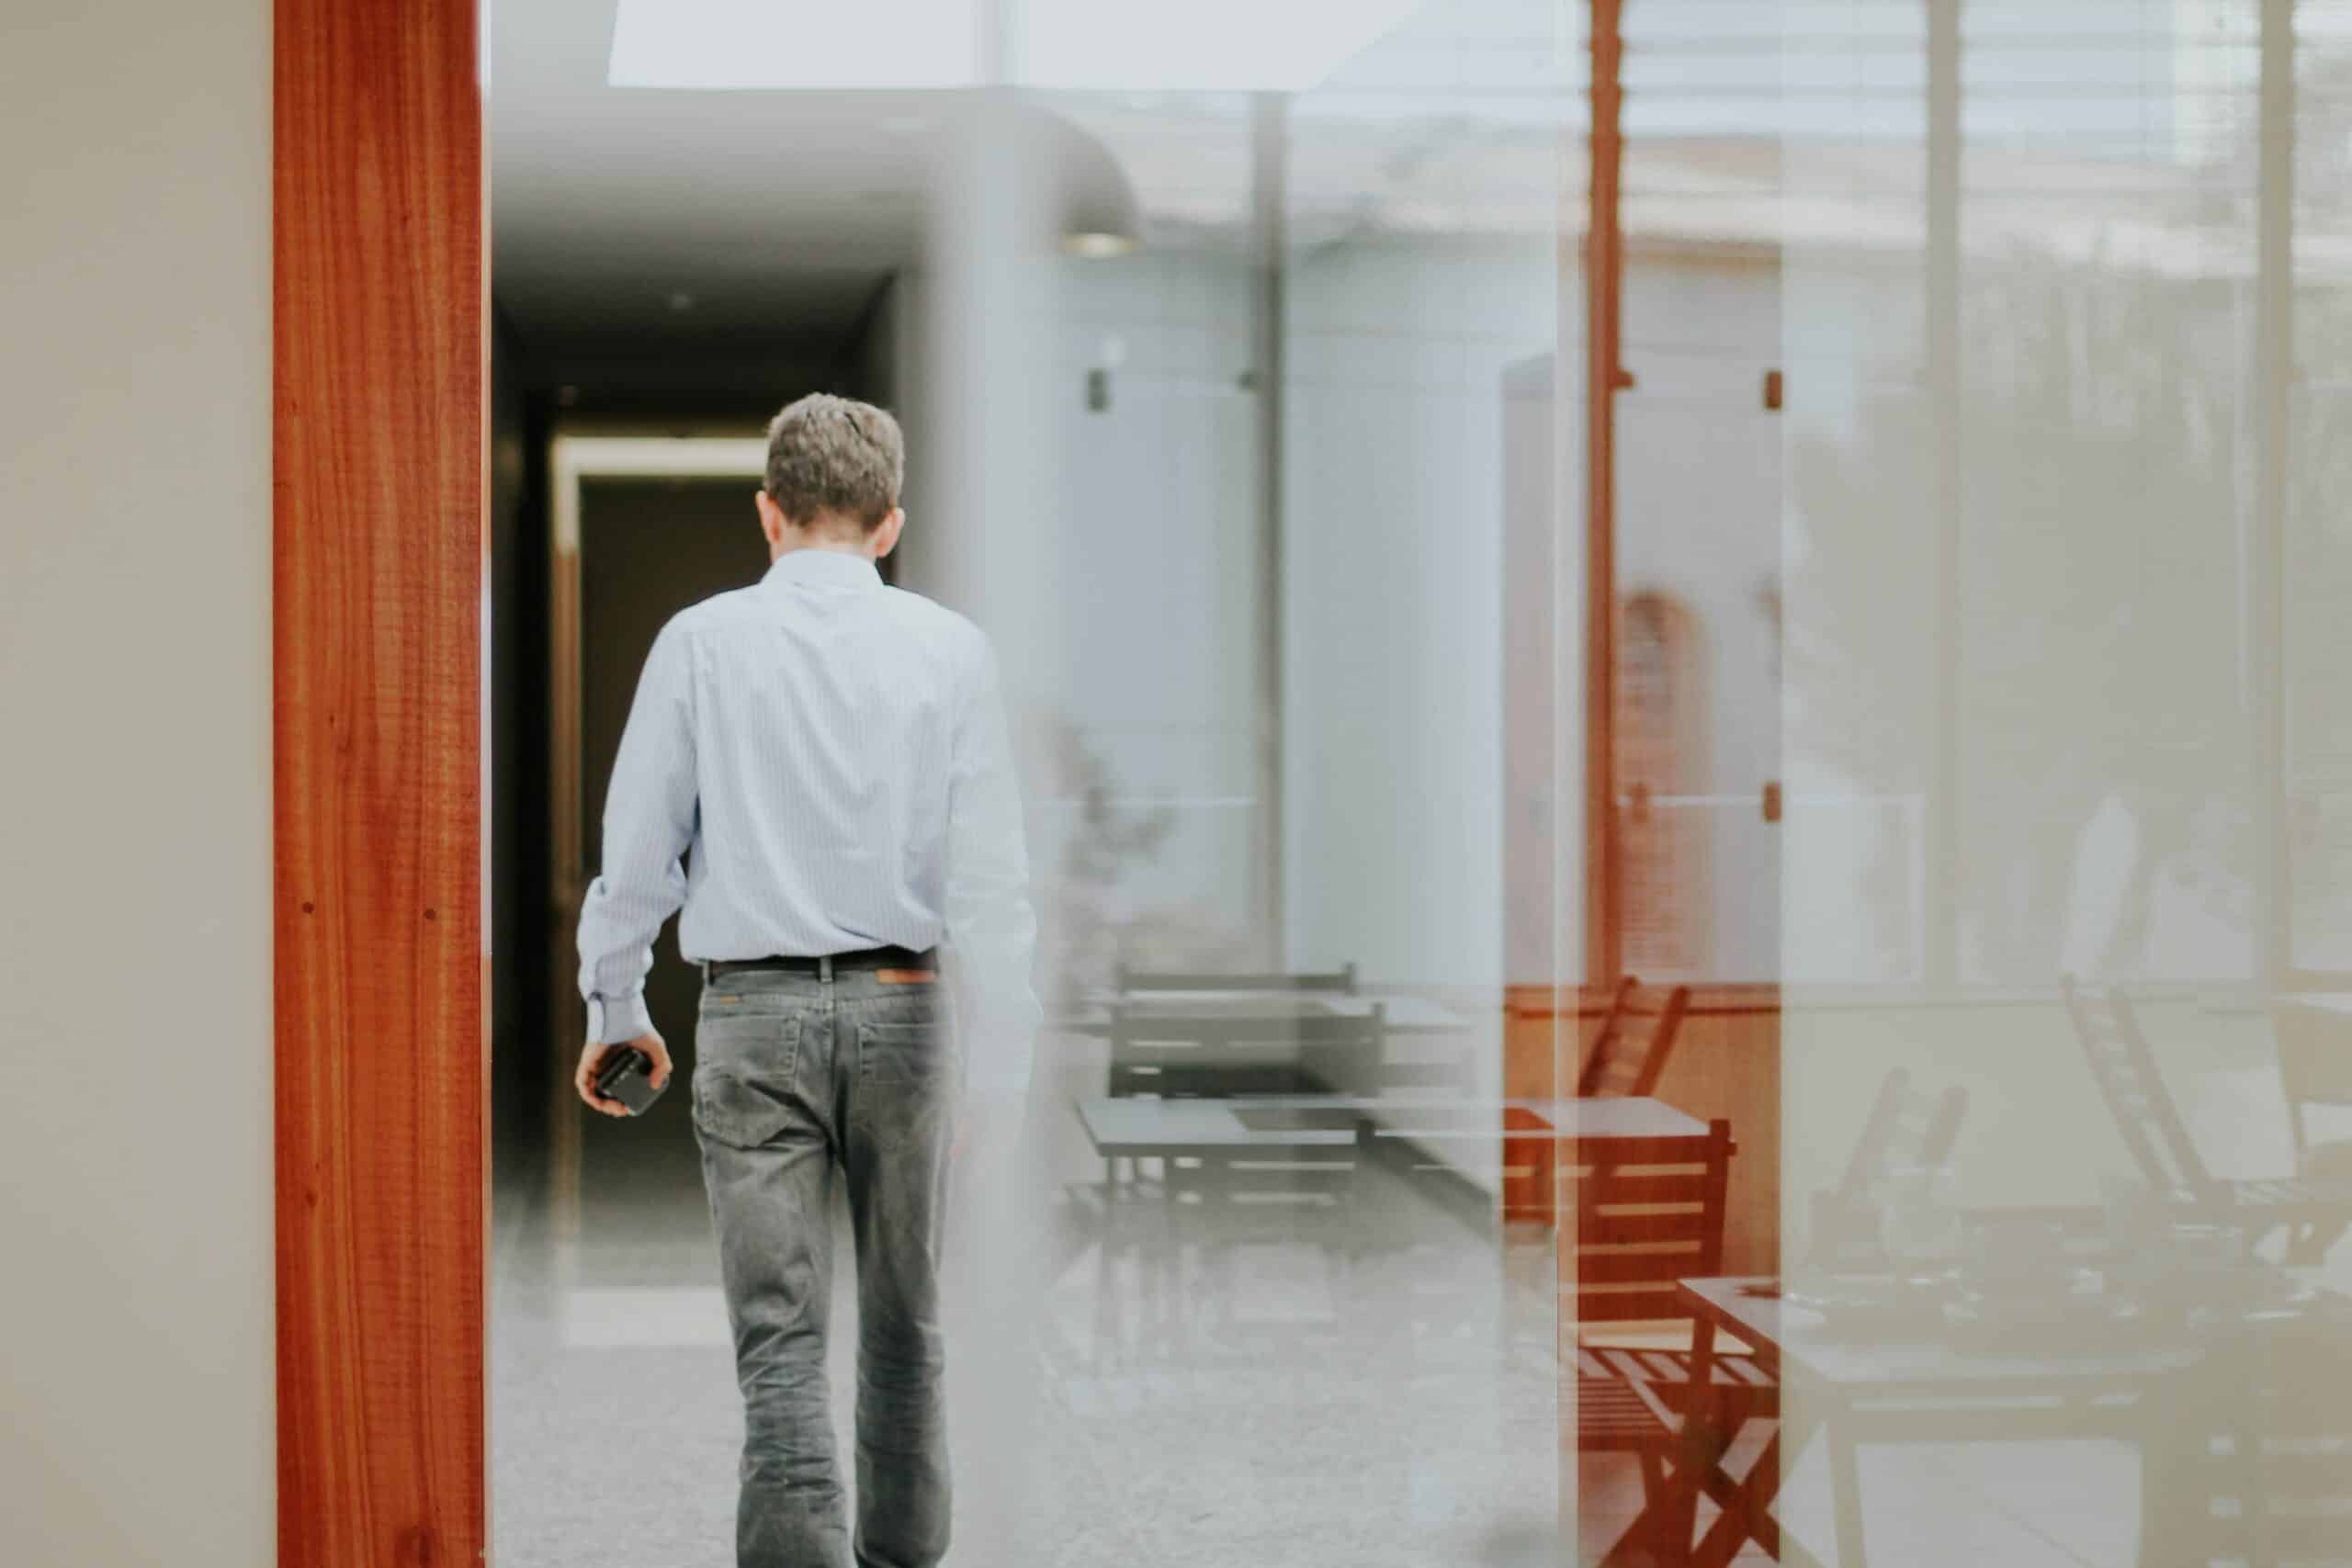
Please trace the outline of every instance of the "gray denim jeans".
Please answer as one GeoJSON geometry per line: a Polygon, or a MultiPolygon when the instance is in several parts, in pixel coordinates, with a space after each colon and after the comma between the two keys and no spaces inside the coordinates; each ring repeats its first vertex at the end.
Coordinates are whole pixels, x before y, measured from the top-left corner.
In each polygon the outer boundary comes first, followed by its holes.
{"type": "Polygon", "coordinates": [[[716,1230],[746,1419],[737,1528],[740,1568],[933,1568],[947,1550],[950,1517],[938,1280],[951,1126],[962,1073],[937,983],[885,983],[870,971],[842,969],[831,979],[780,972],[730,972],[705,987],[692,1085],[693,1113],[716,1230]],[[856,1249],[860,1333],[856,1405],[856,1529],[853,1554],[827,1403],[826,1348],[832,1272],[831,1196],[837,1177],[845,1181],[856,1249]]]}

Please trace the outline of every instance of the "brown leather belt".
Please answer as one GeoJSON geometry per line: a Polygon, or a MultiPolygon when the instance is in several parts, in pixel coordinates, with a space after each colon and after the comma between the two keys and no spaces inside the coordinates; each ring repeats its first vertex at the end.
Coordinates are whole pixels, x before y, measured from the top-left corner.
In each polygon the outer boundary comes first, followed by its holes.
{"type": "Polygon", "coordinates": [[[821,976],[828,972],[885,970],[936,972],[937,950],[914,951],[897,946],[885,946],[820,956],[775,955],[742,960],[711,960],[706,965],[707,977],[714,980],[727,974],[750,971],[775,971],[821,976]]]}

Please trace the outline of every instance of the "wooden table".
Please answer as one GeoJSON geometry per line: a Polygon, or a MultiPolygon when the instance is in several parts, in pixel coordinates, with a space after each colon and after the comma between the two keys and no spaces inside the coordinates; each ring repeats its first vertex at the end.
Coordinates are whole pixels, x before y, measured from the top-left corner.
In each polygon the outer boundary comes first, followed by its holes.
{"type": "MultiPolygon", "coordinates": [[[[1865,1438],[1921,1441],[2045,1435],[2143,1438],[2150,1396],[2166,1381],[2197,1366],[2205,1352],[2198,1345],[2154,1343],[2041,1353],[1979,1348],[1951,1342],[1939,1333],[1940,1318],[1915,1337],[1861,1339],[1838,1333],[1821,1313],[1748,1291],[1779,1287],[1765,1278],[1714,1278],[1680,1280],[1677,1294],[1693,1314],[1690,1420],[1698,1424],[1690,1461],[1678,1472],[1677,1539],[1689,1540],[1701,1464],[1715,1464],[1733,1435],[1711,1421],[1715,1334],[1720,1330],[1745,1343],[1782,1384],[1781,1427],[1738,1486],[1745,1506],[1724,1511],[1690,1556],[1692,1563],[1727,1563],[1741,1543],[1766,1516],[1779,1487],[1782,1458],[1792,1459],[1818,1429],[1829,1442],[1837,1554],[1840,1568],[1862,1568],[1865,1557],[1857,1465],[1857,1445],[1865,1438]]],[[[1769,1545],[1809,1561],[1802,1548],[1782,1534],[1769,1545]]],[[[2143,1484],[2143,1507],[2155,1490],[2143,1484]]]]}

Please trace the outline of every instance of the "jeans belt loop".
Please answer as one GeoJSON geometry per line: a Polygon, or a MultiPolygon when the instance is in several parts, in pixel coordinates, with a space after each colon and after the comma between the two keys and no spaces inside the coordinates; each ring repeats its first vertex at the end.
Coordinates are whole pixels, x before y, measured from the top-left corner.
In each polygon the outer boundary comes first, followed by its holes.
{"type": "Polygon", "coordinates": [[[824,983],[831,984],[834,978],[833,960],[831,955],[823,955],[819,958],[820,977],[824,983]]]}

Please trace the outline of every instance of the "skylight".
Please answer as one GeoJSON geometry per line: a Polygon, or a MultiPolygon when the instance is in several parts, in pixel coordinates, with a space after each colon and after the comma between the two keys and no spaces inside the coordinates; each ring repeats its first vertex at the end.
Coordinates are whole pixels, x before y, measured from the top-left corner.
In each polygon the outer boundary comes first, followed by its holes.
{"type": "MultiPolygon", "coordinates": [[[[979,0],[618,0],[607,78],[613,86],[682,89],[915,89],[979,85],[989,79],[979,0]]],[[[1419,6],[1416,0],[1005,0],[1005,79],[1015,85],[1058,90],[1155,91],[1305,91],[1317,85],[1419,6]]]]}
{"type": "Polygon", "coordinates": [[[612,86],[683,89],[830,88],[838,89],[963,87],[976,85],[981,51],[976,0],[618,0],[607,79],[612,86]]]}

